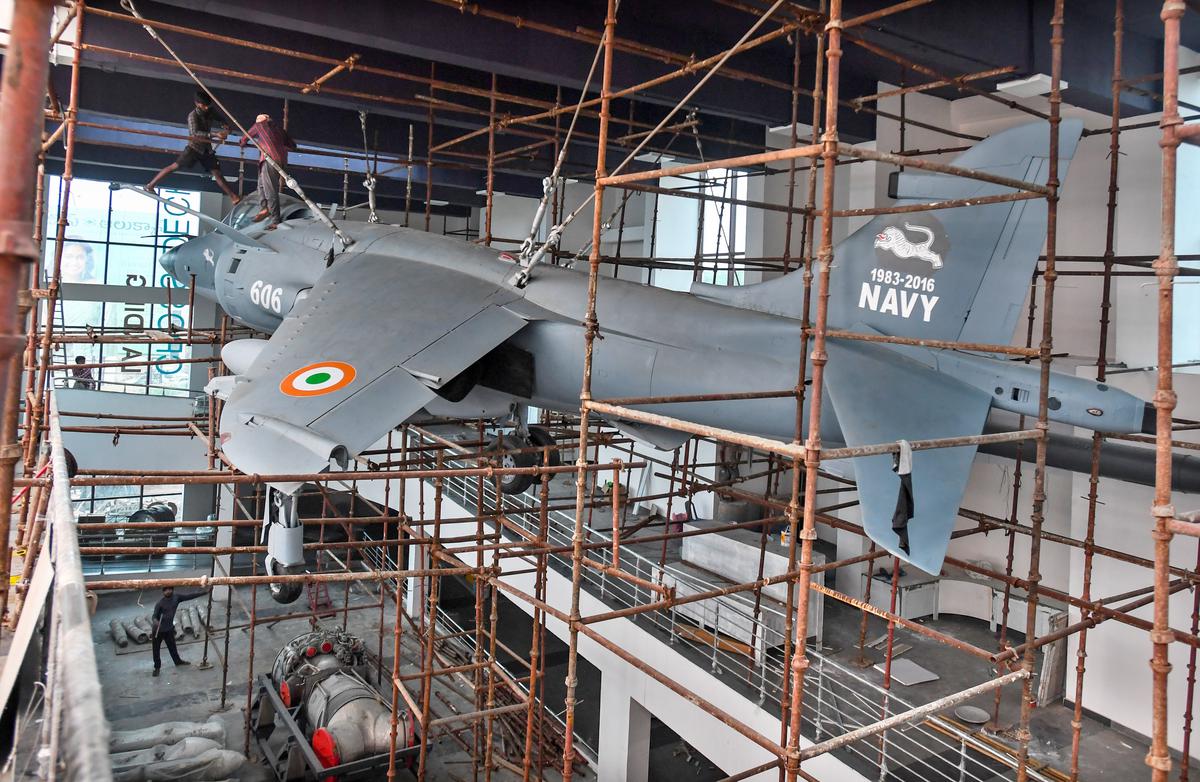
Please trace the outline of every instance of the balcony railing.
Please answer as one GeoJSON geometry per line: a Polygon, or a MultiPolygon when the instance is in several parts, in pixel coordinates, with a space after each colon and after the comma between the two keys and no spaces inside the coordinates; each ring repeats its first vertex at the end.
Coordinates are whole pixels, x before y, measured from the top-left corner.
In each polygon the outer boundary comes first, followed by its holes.
{"type": "MultiPolygon", "coordinates": [[[[694,659],[705,659],[712,673],[763,708],[770,702],[777,712],[786,662],[781,655],[757,647],[752,655],[740,652],[735,644],[723,643],[718,627],[750,628],[750,636],[765,647],[762,639],[778,638],[783,621],[782,611],[764,601],[757,615],[741,609],[735,601],[712,599],[674,609],[660,609],[635,615],[631,619],[662,634],[668,644],[688,649],[694,659]],[[688,632],[699,624],[712,632],[688,632]]],[[[959,724],[939,715],[889,731],[878,738],[852,743],[834,753],[868,777],[881,780],[910,778],[940,782],[991,782],[1016,778],[1017,759],[961,728],[959,724]]],[[[918,706],[809,646],[810,663],[804,689],[803,734],[813,742],[834,737],[918,706]]],[[[501,509],[508,520],[537,535],[540,512],[532,492],[520,496],[498,495],[492,483],[469,477],[443,479],[443,494],[469,512],[479,507],[479,488],[482,483],[482,506],[486,513],[501,509]]],[[[622,544],[619,568],[648,582],[674,584],[678,594],[705,592],[730,585],[706,580],[670,563],[661,565],[622,544]]],[[[617,608],[639,606],[661,601],[661,594],[633,582],[590,568],[582,569],[582,582],[593,594],[617,608]]],[[[575,524],[574,511],[547,511],[547,544],[552,547],[570,547],[575,524]]],[[[565,555],[550,555],[551,567],[570,578],[571,558],[565,555]]],[[[587,555],[602,566],[611,565],[611,546],[591,549],[587,555]]],[[[585,525],[586,542],[611,543],[610,535],[585,525]]],[[[1036,782],[1056,782],[1054,778],[1031,766],[1027,776],[1036,782]]],[[[446,468],[476,466],[475,459],[446,459],[446,468]]],[[[425,446],[436,443],[413,432],[411,436],[425,446]]]]}
{"type": "Polygon", "coordinates": [[[40,766],[39,779],[111,782],[112,774],[109,753],[109,725],[104,714],[85,585],[56,399],[51,395],[49,438],[53,482],[46,514],[42,552],[26,589],[16,632],[4,663],[5,680],[17,671],[26,655],[37,653],[29,643],[39,621],[45,621],[46,647],[42,660],[36,698],[41,695],[39,720],[36,700],[19,720],[15,767],[40,766]],[[36,738],[26,733],[37,730],[36,738]]]}

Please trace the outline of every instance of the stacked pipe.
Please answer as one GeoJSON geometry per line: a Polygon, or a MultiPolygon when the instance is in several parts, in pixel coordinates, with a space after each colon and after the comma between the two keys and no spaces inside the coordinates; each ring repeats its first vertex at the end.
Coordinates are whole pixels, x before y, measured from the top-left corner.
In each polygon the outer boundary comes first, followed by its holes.
{"type": "MultiPolygon", "coordinates": [[[[130,643],[143,644],[150,642],[153,636],[153,619],[150,613],[134,617],[124,618],[114,618],[109,621],[109,633],[118,648],[126,648],[130,643]]],[[[186,639],[188,634],[197,639],[202,638],[207,627],[207,615],[202,607],[180,607],[176,614],[174,628],[177,636],[186,639]]]]}

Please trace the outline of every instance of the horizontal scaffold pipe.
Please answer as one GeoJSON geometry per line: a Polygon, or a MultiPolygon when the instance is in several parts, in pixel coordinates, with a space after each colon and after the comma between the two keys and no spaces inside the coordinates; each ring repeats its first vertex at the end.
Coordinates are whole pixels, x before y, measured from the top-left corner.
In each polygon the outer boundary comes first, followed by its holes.
{"type": "MultiPolygon", "coordinates": [[[[507,475],[534,475],[567,473],[582,469],[586,471],[611,470],[610,464],[590,464],[580,468],[572,464],[559,466],[501,467],[490,467],[388,471],[354,471],[284,474],[211,474],[201,471],[191,475],[149,476],[138,478],[133,476],[77,478],[71,482],[72,486],[176,485],[285,483],[392,480],[467,477],[497,477],[507,475]]],[[[50,485],[50,479],[19,479],[13,481],[16,487],[50,485]]],[[[646,467],[646,462],[634,462],[624,465],[629,468],[646,467]]]]}
{"type": "Polygon", "coordinates": [[[214,576],[155,578],[142,578],[96,581],[87,583],[88,590],[113,590],[135,588],[140,589],[174,587],[197,587],[204,589],[215,586],[261,585],[276,583],[295,583],[379,581],[406,578],[419,578],[464,575],[479,572],[480,568],[462,567],[427,569],[322,573],[287,575],[229,576],[214,576]]]}

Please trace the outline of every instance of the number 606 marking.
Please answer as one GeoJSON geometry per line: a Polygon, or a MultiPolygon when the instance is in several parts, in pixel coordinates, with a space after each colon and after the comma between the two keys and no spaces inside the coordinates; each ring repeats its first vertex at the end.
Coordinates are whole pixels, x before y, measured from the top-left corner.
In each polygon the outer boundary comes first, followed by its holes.
{"type": "Polygon", "coordinates": [[[274,286],[261,280],[256,280],[250,287],[250,298],[253,303],[277,314],[282,314],[282,287],[274,286]]]}

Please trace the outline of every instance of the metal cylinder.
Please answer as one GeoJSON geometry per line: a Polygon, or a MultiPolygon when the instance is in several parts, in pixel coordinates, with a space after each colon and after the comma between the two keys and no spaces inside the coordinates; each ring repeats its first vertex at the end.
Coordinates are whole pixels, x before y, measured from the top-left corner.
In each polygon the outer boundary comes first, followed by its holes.
{"type": "Polygon", "coordinates": [[[129,645],[129,637],[121,623],[117,618],[110,620],[110,631],[114,641],[121,649],[129,645]]]}
{"type": "MultiPolygon", "coordinates": [[[[339,630],[315,630],[295,637],[281,649],[272,667],[271,678],[285,704],[290,708],[299,707],[301,719],[297,720],[325,768],[388,753],[390,748],[392,710],[389,704],[364,677],[365,648],[360,638],[339,630]]],[[[402,712],[398,718],[397,750],[416,745],[415,725],[409,712],[402,712]]]]}
{"type": "MultiPolygon", "coordinates": [[[[338,673],[316,683],[305,699],[305,712],[309,726],[313,728],[312,743],[314,749],[327,767],[389,752],[391,710],[372,687],[352,673],[338,673]]],[[[398,749],[411,746],[415,740],[411,717],[405,712],[400,715],[398,749]]]]}

